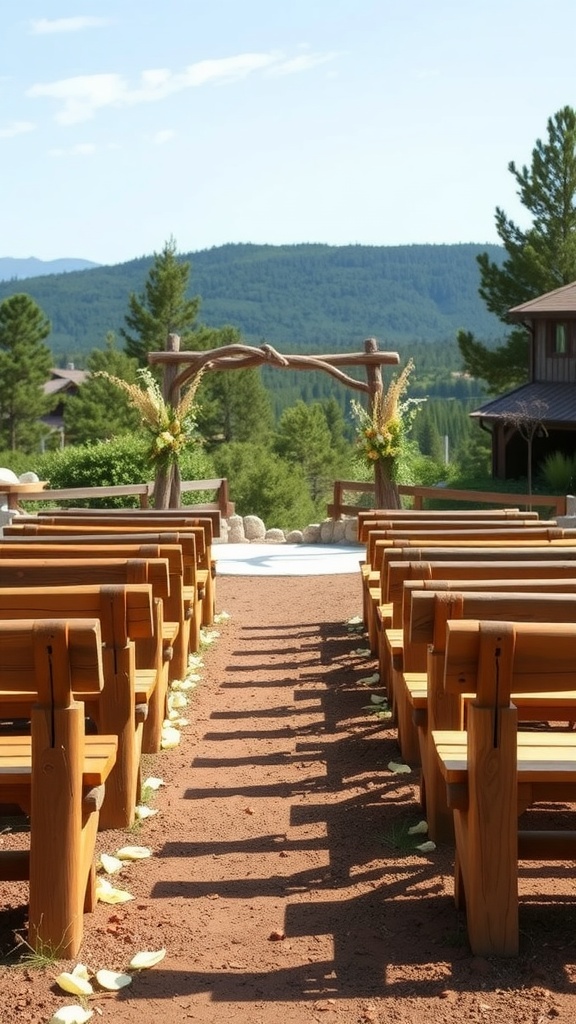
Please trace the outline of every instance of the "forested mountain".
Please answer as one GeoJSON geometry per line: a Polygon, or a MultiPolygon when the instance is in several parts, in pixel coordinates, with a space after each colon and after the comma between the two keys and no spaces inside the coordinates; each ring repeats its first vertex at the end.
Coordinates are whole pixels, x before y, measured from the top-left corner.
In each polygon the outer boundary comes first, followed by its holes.
{"type": "Polygon", "coordinates": [[[0,281],[9,281],[13,279],[27,279],[33,277],[58,274],[95,268],[99,265],[89,260],[66,258],[44,261],[33,257],[25,258],[0,257],[0,281]]]}
{"type": "MultiPolygon", "coordinates": [[[[190,295],[201,296],[200,321],[211,326],[234,325],[252,345],[266,341],[286,351],[318,351],[359,350],[365,337],[376,336],[381,348],[418,353],[419,369],[426,368],[426,350],[441,345],[456,353],[455,336],[459,328],[469,329],[486,342],[502,337],[502,324],[486,310],[478,295],[479,275],[475,255],[486,250],[495,261],[505,256],[500,246],[461,245],[362,246],[230,244],[181,256],[192,264],[190,295]]],[[[103,347],[106,334],[123,326],[130,292],[141,293],[153,260],[152,256],[117,265],[28,278],[25,283],[13,280],[0,282],[0,300],[21,290],[33,297],[52,322],[52,334],[47,340],[59,365],[71,361],[81,368],[90,350],[103,347]]],[[[457,365],[456,355],[449,362],[457,365]]]]}

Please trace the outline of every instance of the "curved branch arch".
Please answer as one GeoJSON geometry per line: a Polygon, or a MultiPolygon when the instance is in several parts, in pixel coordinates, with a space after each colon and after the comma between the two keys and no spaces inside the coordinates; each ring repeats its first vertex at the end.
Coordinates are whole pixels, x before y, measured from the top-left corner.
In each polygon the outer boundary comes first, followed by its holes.
{"type": "MultiPolygon", "coordinates": [[[[181,388],[201,370],[224,371],[255,368],[264,365],[276,366],[280,369],[315,370],[326,372],[345,386],[367,394],[370,408],[383,387],[381,369],[383,365],[399,365],[400,358],[397,352],[380,352],[375,338],[365,339],[363,352],[314,355],[284,355],[267,343],[257,348],[240,343],[232,344],[201,352],[181,351],[179,335],[169,334],[166,351],[147,353],[150,364],[162,364],[164,373],[163,392],[165,400],[175,407],[179,403],[181,388]],[[347,366],[365,366],[366,381],[357,380],[339,368],[347,366]]],[[[180,490],[179,473],[177,465],[171,473],[162,470],[155,480],[154,501],[155,507],[178,507],[180,503],[180,490]]],[[[390,480],[384,479],[382,467],[375,464],[376,507],[395,507],[400,503],[397,491],[390,480]]]]}

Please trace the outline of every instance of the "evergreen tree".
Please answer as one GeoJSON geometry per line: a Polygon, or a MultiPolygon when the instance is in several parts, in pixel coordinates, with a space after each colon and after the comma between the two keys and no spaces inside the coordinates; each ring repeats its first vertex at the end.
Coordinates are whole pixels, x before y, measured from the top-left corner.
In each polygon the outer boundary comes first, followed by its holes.
{"type": "MultiPolygon", "coordinates": [[[[523,231],[500,208],[496,209],[496,229],[507,254],[501,266],[484,253],[477,256],[481,278],[479,293],[489,310],[506,323],[508,309],[576,280],[576,111],[567,105],[547,121],[547,141],[537,140],[530,165],[518,168],[513,161],[508,166],[516,181],[520,200],[532,217],[532,225],[523,231]]],[[[487,382],[489,390],[496,393],[525,382],[528,371],[528,337],[523,328],[512,329],[505,343],[494,351],[475,339],[470,332],[460,331],[458,343],[467,371],[487,382]]]]}
{"type": "Polygon", "coordinates": [[[51,325],[40,308],[31,297],[25,294],[16,294],[0,302],[0,447],[14,451],[18,449],[33,452],[45,430],[40,419],[55,405],[55,399],[46,397],[43,386],[49,380],[53,356],[44,341],[50,333],[51,325]]]}
{"type": "MultiPolygon", "coordinates": [[[[208,443],[216,443],[238,441],[265,442],[270,439],[274,425],[272,407],[268,392],[263,384],[259,369],[238,370],[207,372],[203,377],[200,396],[200,407],[197,419],[198,429],[208,443]]],[[[193,335],[194,349],[203,350],[242,343],[242,336],[236,328],[229,326],[217,329],[201,326],[193,335]]]]}
{"type": "Polygon", "coordinates": [[[320,403],[308,405],[301,401],[284,411],[278,425],[274,446],[277,453],[288,462],[301,467],[308,481],[312,499],[315,503],[331,486],[334,479],[338,474],[339,454],[333,447],[332,437],[325,413],[320,403]]]}
{"type": "Polygon", "coordinates": [[[101,370],[132,383],[136,381],[137,361],[117,349],[114,333],[107,334],[105,349],[95,349],[88,358],[87,365],[90,374],[84,383],[79,387],[77,395],[69,398],[64,409],[64,423],[66,439],[71,443],[82,444],[100,440],[108,440],[121,434],[139,431],[140,416],[129,401],[128,396],[107,379],[97,375],[101,370]]]}
{"type": "Polygon", "coordinates": [[[165,245],[161,253],[155,255],[142,294],[138,297],[134,292],[129,295],[129,311],[125,317],[127,328],[122,328],[120,332],[126,343],[126,351],[129,356],[136,359],[140,366],[148,366],[147,354],[151,351],[164,351],[168,334],[176,333],[181,337],[181,349],[191,348],[192,327],[197,316],[200,304],[199,296],[191,299],[186,298],[191,266],[189,262],[183,262],[178,259],[175,240],[171,238],[165,245]]]}

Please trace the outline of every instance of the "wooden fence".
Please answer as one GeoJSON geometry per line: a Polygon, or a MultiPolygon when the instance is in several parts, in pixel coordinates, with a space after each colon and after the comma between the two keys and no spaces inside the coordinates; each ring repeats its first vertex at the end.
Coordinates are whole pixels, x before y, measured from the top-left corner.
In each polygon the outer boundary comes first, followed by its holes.
{"type": "MultiPolygon", "coordinates": [[[[398,490],[402,498],[410,498],[413,509],[424,509],[426,501],[443,502],[451,504],[465,503],[473,506],[494,505],[501,507],[518,507],[522,509],[531,509],[537,506],[551,510],[552,516],[566,515],[567,502],[566,496],[552,495],[530,495],[524,494],[450,489],[442,487],[432,487],[399,485],[398,490]]],[[[373,483],[338,480],[334,482],[333,501],[328,506],[328,515],[335,519],[340,519],[345,515],[355,515],[361,506],[345,501],[347,492],[370,495],[371,499],[366,507],[373,507],[375,489],[373,483]]]]}
{"type": "MultiPolygon", "coordinates": [[[[100,499],[108,497],[129,497],[137,499],[141,508],[148,508],[154,488],[154,482],[145,482],[140,484],[56,489],[45,488],[40,484],[36,486],[32,484],[0,484],[0,499],[3,494],[7,494],[7,504],[9,509],[17,509],[22,501],[59,502],[92,499],[100,499]]],[[[181,492],[199,491],[204,492],[215,491],[215,501],[194,505],[194,509],[198,511],[211,509],[220,511],[223,517],[234,515],[234,504],[229,501],[227,478],[212,479],[181,482],[181,492]]]]}

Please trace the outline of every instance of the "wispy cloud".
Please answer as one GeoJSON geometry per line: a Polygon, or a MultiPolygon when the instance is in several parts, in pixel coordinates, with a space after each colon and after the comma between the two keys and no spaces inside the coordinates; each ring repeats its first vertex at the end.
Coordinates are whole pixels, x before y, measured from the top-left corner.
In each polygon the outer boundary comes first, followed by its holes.
{"type": "Polygon", "coordinates": [[[37,19],[30,22],[31,33],[40,35],[47,34],[79,32],[87,29],[104,27],[110,24],[111,19],[93,16],[75,16],[75,17],[52,19],[37,19]]]}
{"type": "Polygon", "coordinates": [[[15,121],[3,128],[0,128],[0,139],[6,139],[10,138],[33,131],[36,127],[34,123],[27,121],[15,121]]]}
{"type": "Polygon", "coordinates": [[[171,129],[165,129],[157,132],[152,136],[151,140],[153,144],[158,145],[163,145],[167,143],[172,140],[175,136],[175,131],[171,129]]]}
{"type": "MultiPolygon", "coordinates": [[[[66,148],[53,148],[49,150],[49,155],[55,157],[90,157],[95,155],[98,151],[99,147],[94,143],[89,143],[78,143],[66,148]]],[[[106,148],[114,148],[109,146],[106,148]]]]}
{"type": "Polygon", "coordinates": [[[184,90],[210,84],[228,84],[248,77],[256,73],[297,74],[335,58],[336,54],[308,54],[290,58],[279,52],[273,51],[266,53],[247,53],[225,58],[206,60],[190,65],[180,72],[174,72],[168,69],[153,69],[142,71],[138,82],[131,84],[122,76],[115,73],[73,77],[52,82],[35,84],[27,92],[28,97],[53,99],[60,104],[55,118],[60,124],[69,125],[89,120],[101,109],[107,107],[122,107],[159,101],[184,90]]]}

